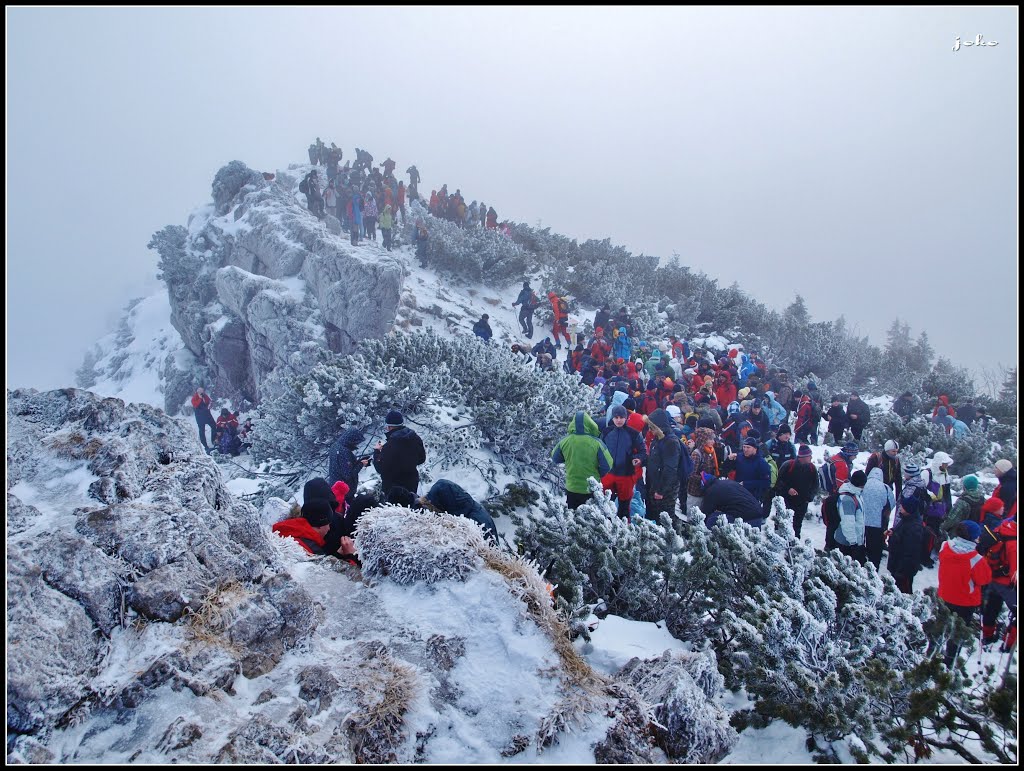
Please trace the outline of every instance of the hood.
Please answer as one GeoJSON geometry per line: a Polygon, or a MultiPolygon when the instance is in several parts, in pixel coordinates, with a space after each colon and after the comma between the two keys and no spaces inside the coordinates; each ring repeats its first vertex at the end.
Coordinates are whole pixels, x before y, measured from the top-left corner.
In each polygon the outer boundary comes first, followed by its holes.
{"type": "Polygon", "coordinates": [[[769,400],[774,401],[775,397],[775,393],[770,390],[765,392],[765,395],[769,400]]]}
{"type": "Polygon", "coordinates": [[[650,421],[659,428],[667,435],[670,433],[673,422],[671,417],[666,410],[660,408],[653,411],[649,417],[650,421]]]}
{"type": "Polygon", "coordinates": [[[600,433],[596,423],[585,411],[578,411],[568,425],[568,433],[578,435],[584,435],[588,434],[595,437],[599,437],[600,433]]]}
{"type": "Polygon", "coordinates": [[[948,407],[949,405],[949,399],[948,397],[944,395],[940,395],[938,400],[942,404],[948,407]]]}
{"type": "Polygon", "coordinates": [[[944,463],[950,466],[954,463],[953,459],[946,453],[941,451],[934,452],[934,455],[929,464],[936,470],[938,470],[939,466],[944,463]]]}
{"type": "Polygon", "coordinates": [[[660,361],[661,356],[661,352],[659,349],[655,349],[652,354],[651,359],[659,359],[660,361]]]}
{"type": "Polygon", "coordinates": [[[403,426],[390,432],[387,437],[388,441],[391,441],[396,439],[401,440],[410,436],[414,433],[412,429],[407,426],[403,426]]]}
{"type": "Polygon", "coordinates": [[[881,467],[874,467],[868,474],[868,481],[875,481],[883,483],[883,473],[881,467]]]}
{"type": "Polygon", "coordinates": [[[621,391],[615,391],[613,394],[611,406],[622,405],[628,396],[628,393],[621,391]]]}
{"type": "Polygon", "coordinates": [[[623,326],[619,328],[620,337],[621,336],[627,336],[627,332],[626,328],[623,326]]]}
{"type": "Polygon", "coordinates": [[[948,542],[953,554],[965,561],[969,561],[969,556],[976,552],[977,544],[971,540],[959,537],[956,537],[948,542]]]}
{"type": "Polygon", "coordinates": [[[341,445],[351,450],[358,448],[366,439],[364,434],[359,428],[349,428],[342,433],[339,438],[341,445]]]}

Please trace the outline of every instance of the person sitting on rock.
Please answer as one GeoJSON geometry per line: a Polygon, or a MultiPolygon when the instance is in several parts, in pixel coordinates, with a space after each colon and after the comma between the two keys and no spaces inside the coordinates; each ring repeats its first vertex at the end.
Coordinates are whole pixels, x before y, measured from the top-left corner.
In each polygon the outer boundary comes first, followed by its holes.
{"type": "Polygon", "coordinates": [[[485,313],[481,317],[473,326],[473,330],[474,334],[482,339],[486,342],[490,341],[493,335],[489,322],[489,315],[485,313]]]}
{"type": "Polygon", "coordinates": [[[322,497],[304,501],[301,511],[301,516],[277,522],[272,527],[273,532],[283,537],[292,537],[311,555],[330,555],[345,558],[355,556],[355,545],[350,537],[340,537],[336,550],[330,551],[325,538],[331,529],[331,520],[333,512],[330,502],[322,497]]]}
{"type": "Polygon", "coordinates": [[[224,455],[230,454],[236,457],[239,453],[238,424],[237,417],[226,408],[222,408],[216,423],[216,430],[215,443],[219,452],[224,455]]]}

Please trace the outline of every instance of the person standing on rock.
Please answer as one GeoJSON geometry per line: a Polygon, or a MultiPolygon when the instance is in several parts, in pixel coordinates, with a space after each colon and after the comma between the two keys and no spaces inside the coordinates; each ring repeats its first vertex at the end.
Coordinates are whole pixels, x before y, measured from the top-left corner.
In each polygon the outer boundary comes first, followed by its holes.
{"type": "Polygon", "coordinates": [[[378,442],[373,455],[373,463],[381,478],[382,495],[386,497],[393,487],[402,487],[415,493],[418,489],[419,481],[418,466],[426,462],[425,449],[421,439],[412,429],[405,426],[401,412],[393,410],[387,414],[385,428],[386,437],[384,443],[378,442]]]}
{"type": "Polygon", "coordinates": [[[392,207],[386,204],[380,218],[380,225],[384,248],[390,252],[392,249],[392,231],[394,220],[392,213],[392,207]]]}
{"type": "Polygon", "coordinates": [[[200,441],[206,451],[210,452],[211,447],[207,444],[205,426],[210,426],[211,432],[210,436],[212,443],[216,435],[217,426],[210,409],[212,402],[211,398],[202,386],[199,386],[190,400],[194,410],[194,416],[197,423],[200,441]]]}

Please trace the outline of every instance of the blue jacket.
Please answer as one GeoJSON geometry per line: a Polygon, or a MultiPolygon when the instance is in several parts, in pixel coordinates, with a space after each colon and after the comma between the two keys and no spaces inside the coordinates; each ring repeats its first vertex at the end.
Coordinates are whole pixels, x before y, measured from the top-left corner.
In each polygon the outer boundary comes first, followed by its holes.
{"type": "Polygon", "coordinates": [[[779,402],[774,399],[774,393],[770,391],[766,393],[766,397],[768,404],[761,409],[767,413],[770,426],[779,426],[786,420],[786,410],[779,402]]]}
{"type": "Polygon", "coordinates": [[[474,324],[473,329],[474,334],[485,341],[489,341],[492,336],[492,331],[487,321],[481,318],[474,324]]]}
{"type": "Polygon", "coordinates": [[[630,339],[626,333],[625,327],[621,327],[619,335],[615,340],[613,346],[613,357],[617,358],[621,358],[626,361],[630,360],[632,352],[632,344],[630,339]]]}
{"type": "Polygon", "coordinates": [[[647,458],[645,444],[639,432],[627,426],[619,428],[610,423],[602,435],[602,439],[612,456],[612,463],[611,474],[618,476],[630,476],[634,474],[633,458],[639,458],[642,464],[647,458]]]}
{"type": "Polygon", "coordinates": [[[771,468],[759,450],[755,456],[748,458],[741,453],[736,458],[735,481],[739,483],[753,495],[758,501],[762,501],[770,488],[771,478],[771,468]]]}
{"type": "Polygon", "coordinates": [[[349,500],[355,496],[358,483],[358,474],[362,467],[354,453],[366,439],[362,431],[357,428],[349,428],[342,432],[332,445],[329,451],[328,459],[329,465],[327,479],[330,484],[339,481],[344,481],[349,487],[349,500]]]}
{"type": "Polygon", "coordinates": [[[498,541],[498,534],[492,518],[482,506],[466,491],[455,483],[445,479],[439,479],[433,485],[425,496],[430,503],[445,512],[457,516],[461,516],[472,520],[483,526],[487,536],[496,545],[498,541]]]}

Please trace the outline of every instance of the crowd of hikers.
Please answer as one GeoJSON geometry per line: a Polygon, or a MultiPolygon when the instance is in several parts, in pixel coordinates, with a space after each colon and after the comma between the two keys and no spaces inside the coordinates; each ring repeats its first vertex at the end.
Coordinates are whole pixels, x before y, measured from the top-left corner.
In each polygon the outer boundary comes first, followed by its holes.
{"type": "MultiPolygon", "coordinates": [[[[981,610],[983,641],[1014,645],[1016,637],[1016,470],[1008,459],[993,466],[999,485],[986,499],[974,474],[962,478],[963,493],[953,502],[949,455],[936,451],[924,467],[900,457],[900,447],[893,438],[868,451],[866,466],[855,469],[873,413],[857,392],[825,398],[814,378],[800,384],[740,344],[723,351],[696,346],[676,335],[657,343],[637,338],[627,307],[598,309],[590,335],[569,330],[569,297],[554,291],[537,291],[526,281],[514,303],[523,335],[532,341],[534,312],[546,302],[551,306],[551,333],[534,345],[514,344],[510,348],[520,364],[554,371],[564,339],[563,371],[576,375],[600,397],[600,412],[576,412],[551,457],[565,468],[566,504],[573,510],[592,498],[591,479],[609,492],[624,520],[698,508],[710,527],[721,521],[763,525],[776,496],[793,512],[793,530],[799,539],[810,504],[820,498],[825,550],[837,550],[878,571],[887,550],[887,568],[902,592],[912,593],[915,575],[938,562],[938,597],[970,625],[981,610]],[[817,466],[811,448],[820,442],[841,447],[817,466]],[[1010,621],[1002,631],[995,625],[1004,604],[1010,609],[1010,621]]],[[[330,447],[328,476],[308,482],[296,515],[274,526],[276,532],[296,538],[308,551],[358,562],[352,537],[358,517],[371,507],[389,503],[458,514],[479,523],[494,543],[498,534],[486,510],[456,483],[441,478],[421,497],[417,467],[427,460],[422,441],[395,410],[385,419],[385,439],[370,453],[359,452],[367,437],[357,428],[346,429],[330,447]],[[382,479],[379,492],[357,494],[359,470],[372,463],[382,479]]],[[[408,186],[394,177],[395,162],[389,158],[375,168],[371,154],[357,148],[355,161],[341,166],[342,150],[317,140],[309,149],[310,164],[326,167],[326,188],[321,189],[317,168],[299,184],[314,215],[335,215],[356,244],[361,237],[375,239],[378,223],[389,250],[396,218],[405,224],[406,202],[418,200],[419,171],[411,165],[408,186]]],[[[465,227],[500,228],[495,210],[441,186],[425,203],[431,214],[465,227]]],[[[214,422],[208,396],[200,388],[192,400],[204,447],[206,424],[215,430],[214,445],[235,455],[243,447],[246,433],[227,409],[214,422]]],[[[931,421],[958,438],[990,425],[985,409],[940,396],[931,410],[931,421]]],[[[895,400],[891,409],[906,421],[927,411],[909,390],[895,400]]],[[[411,228],[421,264],[427,263],[427,229],[419,221],[411,228]]],[[[473,333],[488,342],[494,336],[486,313],[473,325],[473,333]]]]}
{"type": "MultiPolygon", "coordinates": [[[[450,221],[464,228],[478,227],[509,232],[508,223],[499,223],[495,209],[474,200],[467,204],[459,188],[450,194],[446,183],[438,190],[432,190],[429,198],[421,199],[419,192],[420,173],[415,165],[408,167],[409,185],[395,176],[396,162],[390,158],[374,166],[374,157],[364,149],[356,148],[354,161],[347,161],[342,165],[343,151],[332,142],[328,147],[318,136],[308,149],[310,162],[314,167],[299,182],[299,192],[306,197],[307,209],[321,220],[329,214],[338,220],[343,231],[349,234],[351,245],[358,245],[361,239],[376,241],[379,226],[383,248],[390,251],[395,244],[395,226],[406,226],[407,202],[421,201],[432,216],[450,221]]],[[[410,229],[421,265],[427,264],[429,235],[423,220],[417,220],[410,229]]]]}

